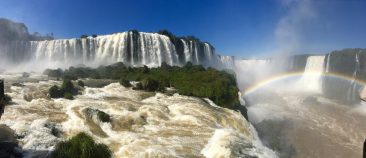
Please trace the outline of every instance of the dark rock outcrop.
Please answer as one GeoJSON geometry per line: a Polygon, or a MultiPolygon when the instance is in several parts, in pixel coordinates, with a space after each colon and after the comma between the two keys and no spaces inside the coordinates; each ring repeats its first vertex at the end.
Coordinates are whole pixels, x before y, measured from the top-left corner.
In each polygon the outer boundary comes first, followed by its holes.
{"type": "Polygon", "coordinates": [[[306,66],[307,60],[310,55],[306,54],[301,54],[303,55],[295,55],[290,57],[289,62],[288,71],[293,72],[303,72],[306,66]]]}
{"type": "Polygon", "coordinates": [[[1,115],[2,115],[4,111],[5,105],[4,98],[5,100],[4,87],[4,80],[0,80],[0,117],[1,119],[1,115]]]}
{"type": "Polygon", "coordinates": [[[0,158],[18,158],[23,157],[21,151],[21,150],[18,146],[17,141],[16,141],[14,132],[8,127],[5,125],[0,125],[0,158]]]}
{"type": "Polygon", "coordinates": [[[362,86],[357,81],[366,81],[366,49],[345,49],[340,51],[334,51],[326,55],[324,66],[325,74],[329,73],[330,74],[334,74],[337,76],[346,76],[347,79],[341,79],[337,77],[329,77],[325,76],[322,80],[322,86],[323,92],[325,96],[339,100],[343,102],[352,104],[360,102],[360,98],[359,94],[361,90],[362,86]]]}
{"type": "Polygon", "coordinates": [[[239,111],[246,120],[250,120],[248,118],[247,110],[248,111],[245,105],[237,104],[236,104],[234,108],[235,110],[239,111]]]}

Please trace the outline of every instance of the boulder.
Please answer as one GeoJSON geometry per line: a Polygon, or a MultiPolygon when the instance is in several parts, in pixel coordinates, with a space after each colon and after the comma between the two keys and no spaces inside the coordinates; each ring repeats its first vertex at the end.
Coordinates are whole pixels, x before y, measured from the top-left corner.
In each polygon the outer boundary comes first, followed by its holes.
{"type": "Polygon", "coordinates": [[[4,88],[4,80],[0,80],[0,119],[2,114],[3,114],[5,106],[5,103],[2,101],[5,99],[4,88]]]}
{"type": "Polygon", "coordinates": [[[15,138],[15,135],[12,129],[5,125],[1,125],[0,123],[0,158],[18,158],[23,157],[21,151],[21,150],[18,146],[17,142],[15,138]]]}
{"type": "Polygon", "coordinates": [[[359,95],[360,95],[360,98],[361,100],[366,102],[366,87],[364,87],[361,91],[359,95]]]}

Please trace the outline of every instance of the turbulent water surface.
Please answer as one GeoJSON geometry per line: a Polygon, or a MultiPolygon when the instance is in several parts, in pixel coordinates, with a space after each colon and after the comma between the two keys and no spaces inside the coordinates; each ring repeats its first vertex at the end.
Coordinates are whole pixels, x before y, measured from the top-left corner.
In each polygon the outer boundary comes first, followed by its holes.
{"type": "Polygon", "coordinates": [[[46,92],[51,85],[62,84],[58,81],[47,80],[45,76],[33,74],[27,79],[22,78],[20,74],[2,74],[0,77],[7,80],[6,91],[13,99],[13,104],[6,107],[5,112],[1,118],[0,123],[7,125],[14,130],[23,149],[27,151],[29,156],[39,151],[48,151],[53,149],[56,143],[66,139],[80,132],[85,132],[93,136],[97,141],[108,145],[116,157],[241,157],[248,156],[271,157],[275,156],[273,152],[262,146],[253,128],[240,113],[218,107],[208,100],[183,96],[176,94],[171,96],[166,94],[137,91],[126,88],[117,83],[113,83],[101,88],[85,87],[80,94],[74,100],[58,99],[49,99],[46,92]],[[91,112],[96,110],[103,111],[111,116],[111,123],[102,122],[91,112]],[[21,85],[11,85],[12,82],[21,82],[21,85]]]}
{"type": "MultiPolygon", "coordinates": [[[[259,135],[266,145],[276,150],[280,157],[295,157],[304,158],[313,157],[320,158],[324,157],[345,158],[343,157],[355,158],[362,157],[362,149],[366,134],[366,119],[364,103],[353,105],[345,103],[341,103],[340,100],[326,98],[323,94],[322,87],[322,74],[324,71],[324,56],[310,56],[307,60],[304,72],[300,75],[296,74],[287,78],[280,80],[276,80],[249,94],[244,95],[250,105],[248,109],[249,120],[254,124],[258,131],[259,135]]],[[[343,82],[355,82],[352,80],[343,82]]],[[[344,95],[347,95],[347,91],[344,91],[344,95]]]]}

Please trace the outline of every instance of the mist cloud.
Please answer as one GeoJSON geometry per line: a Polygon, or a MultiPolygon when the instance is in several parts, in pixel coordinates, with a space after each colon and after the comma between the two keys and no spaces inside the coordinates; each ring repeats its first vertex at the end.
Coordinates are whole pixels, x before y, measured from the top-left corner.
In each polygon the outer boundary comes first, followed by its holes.
{"type": "Polygon", "coordinates": [[[292,53],[298,49],[301,45],[302,30],[306,25],[307,22],[316,17],[316,12],[313,6],[313,0],[280,0],[281,6],[285,11],[285,15],[280,19],[274,32],[275,37],[278,50],[276,51],[287,54],[292,53]]]}

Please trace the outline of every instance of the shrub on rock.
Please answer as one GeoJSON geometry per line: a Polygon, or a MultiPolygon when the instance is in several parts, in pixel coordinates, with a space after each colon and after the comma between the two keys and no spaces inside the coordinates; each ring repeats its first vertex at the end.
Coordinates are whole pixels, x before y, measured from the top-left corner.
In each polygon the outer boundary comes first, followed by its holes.
{"type": "Polygon", "coordinates": [[[69,80],[64,80],[62,86],[61,85],[61,90],[65,93],[70,93],[74,95],[77,94],[77,90],[74,86],[72,82],[69,80]]]}
{"type": "Polygon", "coordinates": [[[126,87],[131,87],[130,81],[126,79],[121,79],[119,83],[123,86],[126,87]]]}
{"type": "Polygon", "coordinates": [[[49,92],[49,96],[52,98],[62,98],[62,97],[66,99],[73,99],[73,95],[76,95],[78,91],[74,86],[72,82],[69,80],[64,80],[62,85],[61,88],[55,85],[50,88],[48,92],[49,92]]]}
{"type": "Polygon", "coordinates": [[[80,87],[84,87],[85,85],[83,81],[80,80],[79,79],[78,84],[80,87]]]}
{"type": "Polygon", "coordinates": [[[79,134],[66,141],[60,143],[56,145],[55,150],[51,153],[51,158],[110,158],[112,157],[112,153],[111,151],[106,145],[102,144],[98,144],[88,135],[84,133],[79,133],[79,134]]]}
{"type": "Polygon", "coordinates": [[[159,86],[159,82],[151,78],[146,78],[141,81],[142,89],[148,91],[154,91],[158,90],[159,86]]]}
{"type": "Polygon", "coordinates": [[[64,96],[62,90],[57,86],[55,85],[51,87],[48,92],[49,92],[49,96],[52,98],[60,98],[64,96]]]}
{"type": "Polygon", "coordinates": [[[73,100],[74,98],[72,94],[68,92],[64,93],[64,98],[66,99],[73,100]]]}

